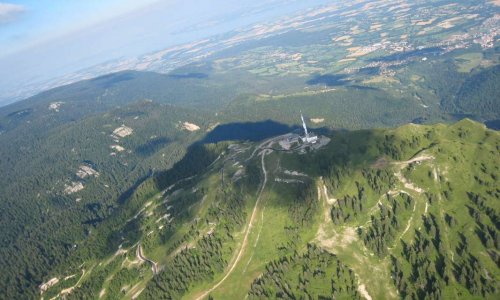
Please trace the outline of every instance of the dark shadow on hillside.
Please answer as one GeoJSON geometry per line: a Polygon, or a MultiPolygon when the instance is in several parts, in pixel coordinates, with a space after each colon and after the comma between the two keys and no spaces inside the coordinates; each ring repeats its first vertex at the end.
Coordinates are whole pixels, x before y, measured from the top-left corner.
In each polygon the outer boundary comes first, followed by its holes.
{"type": "MultiPolygon", "coordinates": [[[[302,129],[298,126],[290,126],[270,120],[252,123],[235,123],[220,125],[205,136],[187,148],[184,157],[173,165],[170,169],[148,174],[140,179],[118,198],[120,208],[116,210],[111,218],[102,222],[99,226],[109,227],[110,234],[105,237],[106,243],[106,256],[115,252],[123,237],[131,243],[135,243],[140,236],[134,215],[143,205],[145,200],[169,188],[173,190],[184,188],[191,185],[196,176],[205,174],[207,170],[227,149],[228,141],[251,141],[258,142],[279,135],[295,131],[299,133],[302,129]]],[[[283,156],[284,163],[293,170],[299,170],[314,177],[321,176],[335,180],[336,176],[341,176],[338,170],[351,170],[372,164],[378,157],[373,155],[373,151],[369,151],[374,142],[373,131],[364,131],[350,132],[342,130],[334,131],[327,128],[316,128],[311,130],[315,133],[329,136],[333,139],[323,150],[311,151],[307,154],[292,153],[283,156]]],[[[313,211],[309,207],[314,203],[309,200],[318,198],[314,195],[316,189],[312,186],[292,183],[287,191],[302,191],[296,194],[292,193],[290,198],[284,197],[282,205],[288,207],[292,204],[298,223],[310,218],[313,211]]],[[[249,180],[243,180],[239,183],[243,189],[253,191],[259,184],[261,174],[257,164],[250,163],[247,174],[253,174],[249,180]]]]}
{"type": "Polygon", "coordinates": [[[171,142],[171,139],[170,139],[166,137],[158,137],[153,139],[152,139],[136,147],[135,152],[142,157],[147,157],[152,155],[171,142]]]}
{"type": "Polygon", "coordinates": [[[103,88],[108,88],[117,83],[131,80],[135,78],[133,74],[131,73],[120,72],[118,73],[114,73],[98,77],[90,80],[90,82],[93,82],[97,84],[103,88]]]}
{"type": "Polygon", "coordinates": [[[166,76],[175,79],[203,79],[208,78],[208,74],[202,73],[188,73],[184,74],[170,74],[166,76]]]}
{"type": "Polygon", "coordinates": [[[146,175],[140,178],[128,189],[124,192],[118,197],[117,201],[119,204],[123,204],[127,202],[128,199],[132,196],[139,186],[143,183],[149,178],[153,175],[152,171],[148,171],[150,172],[146,175]]]}
{"type": "MultiPolygon", "coordinates": [[[[290,126],[270,120],[260,122],[250,123],[233,123],[221,125],[217,127],[200,140],[188,147],[185,156],[170,169],[155,174],[153,178],[155,187],[159,190],[163,190],[175,183],[187,183],[195,176],[203,173],[207,167],[211,165],[227,147],[227,141],[248,141],[257,142],[280,135],[292,132],[302,134],[302,128],[298,126],[290,126]]],[[[313,151],[306,155],[299,155],[296,161],[297,169],[307,170],[306,173],[316,176],[328,176],[334,169],[349,166],[355,168],[373,163],[378,157],[370,154],[368,150],[374,143],[373,132],[368,130],[352,132],[345,130],[332,130],[325,127],[310,129],[314,134],[328,136],[332,138],[331,142],[321,151],[313,151]]],[[[290,153],[293,157],[299,154],[290,153]]]]}
{"type": "Polygon", "coordinates": [[[220,148],[222,147],[215,145],[204,145],[200,143],[195,143],[188,147],[187,151],[184,157],[179,161],[170,169],[156,173],[153,179],[155,185],[158,190],[163,190],[175,183],[181,180],[186,180],[191,177],[200,174],[207,167],[218,157],[220,148]]]}
{"type": "MultiPolygon", "coordinates": [[[[290,126],[270,120],[260,122],[232,123],[220,125],[200,139],[189,146],[184,157],[171,168],[154,174],[151,172],[138,180],[118,198],[118,203],[125,204],[133,199],[135,193],[142,193],[141,188],[146,185],[151,179],[158,190],[162,190],[179,181],[199,174],[215,160],[219,155],[226,148],[227,144],[220,143],[226,141],[250,141],[257,142],[275,136],[299,130],[301,130],[299,126],[290,126]]],[[[148,155],[152,151],[157,151],[157,147],[161,147],[170,141],[163,137],[140,146],[136,150],[144,155],[148,155]]],[[[313,130],[319,134],[323,134],[329,131],[325,128],[313,130]]]]}
{"type": "Polygon", "coordinates": [[[500,119],[495,119],[497,120],[489,120],[484,122],[484,123],[487,127],[487,128],[495,130],[500,130],[500,119]]]}
{"type": "Polygon", "coordinates": [[[463,119],[467,118],[471,119],[475,119],[475,116],[473,114],[463,113],[450,113],[452,114],[448,114],[448,115],[452,122],[457,122],[463,119]]]}
{"type": "Polygon", "coordinates": [[[369,166],[383,155],[378,154],[374,154],[373,148],[376,147],[376,138],[373,131],[367,130],[352,131],[342,130],[337,130],[333,131],[327,128],[320,128],[312,130],[317,134],[328,136],[332,139],[327,146],[319,150],[310,152],[306,155],[295,154],[291,154],[291,159],[287,162],[293,165],[289,167],[295,170],[301,170],[305,173],[314,176],[330,177],[335,170],[347,168],[351,170],[364,167],[369,166]]]}
{"type": "MultiPolygon", "coordinates": [[[[125,110],[121,111],[117,111],[115,114],[120,117],[125,119],[126,118],[134,117],[138,117],[146,115],[146,113],[145,111],[137,110],[125,110]]],[[[145,102],[138,102],[141,104],[147,103],[145,102]]]]}
{"type": "Polygon", "coordinates": [[[362,75],[371,76],[378,75],[380,71],[380,67],[363,67],[365,68],[360,68],[357,73],[358,75],[362,75]]]}
{"type": "Polygon", "coordinates": [[[351,80],[347,79],[348,76],[344,74],[326,74],[324,75],[316,75],[311,79],[307,81],[306,80],[306,84],[311,85],[317,85],[336,86],[342,86],[348,84],[351,80]]]}
{"type": "Polygon", "coordinates": [[[110,233],[109,237],[106,239],[105,244],[106,249],[110,249],[107,255],[114,253],[121,245],[125,247],[131,247],[137,241],[140,239],[142,231],[141,230],[141,223],[139,218],[133,219],[128,222],[126,222],[121,230],[117,230],[110,233]]]}
{"type": "Polygon", "coordinates": [[[206,135],[200,142],[204,144],[211,143],[215,143],[223,141],[260,141],[275,136],[291,132],[301,127],[297,126],[290,126],[270,120],[258,122],[232,123],[220,125],[206,135]]]}
{"type": "Polygon", "coordinates": [[[367,86],[353,85],[348,87],[352,89],[363,90],[372,91],[376,91],[380,90],[380,89],[373,87],[367,86]]]}
{"type": "Polygon", "coordinates": [[[32,107],[27,109],[19,110],[8,114],[7,117],[12,118],[22,118],[30,115],[33,111],[32,107]]]}
{"type": "MultiPolygon", "coordinates": [[[[302,127],[296,125],[291,126],[270,120],[259,122],[233,123],[220,125],[200,139],[189,146],[183,158],[179,161],[170,169],[151,174],[142,178],[130,189],[120,197],[120,204],[125,202],[140,188],[141,184],[150,177],[154,182],[154,186],[159,190],[163,190],[180,180],[190,181],[188,179],[201,173],[216,160],[219,155],[226,149],[228,141],[245,141],[258,142],[276,136],[292,132],[302,134],[302,127]]],[[[341,132],[345,134],[348,132],[344,130],[333,131],[330,129],[323,127],[311,129],[315,134],[331,136],[341,132]]],[[[355,149],[339,147],[335,149],[334,153],[342,153],[343,156],[361,149],[365,147],[358,147],[355,149]]],[[[367,137],[363,135],[362,142],[368,142],[367,137]]]]}

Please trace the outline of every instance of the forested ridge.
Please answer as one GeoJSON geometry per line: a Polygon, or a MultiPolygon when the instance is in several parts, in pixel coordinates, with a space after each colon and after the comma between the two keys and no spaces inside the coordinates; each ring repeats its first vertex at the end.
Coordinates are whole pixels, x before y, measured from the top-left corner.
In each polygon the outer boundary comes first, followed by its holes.
{"type": "Polygon", "coordinates": [[[127,190],[139,184],[157,170],[168,169],[186,153],[186,148],[197,136],[183,134],[171,117],[201,123],[189,110],[154,104],[140,103],[107,114],[95,116],[78,121],[73,125],[61,125],[43,124],[43,118],[34,131],[21,128],[13,129],[2,134],[2,140],[7,141],[21,135],[25,138],[22,144],[6,142],[2,144],[2,169],[10,175],[0,178],[3,191],[1,217],[2,247],[5,252],[1,257],[6,294],[14,293],[31,294],[35,292],[35,284],[42,281],[41,275],[50,267],[58,266],[69,255],[74,255],[78,248],[84,245],[84,240],[95,234],[100,223],[120,210],[121,203],[127,196],[127,190]],[[135,131],[132,135],[117,142],[109,135],[125,123],[135,131]],[[152,152],[144,153],[137,151],[158,139],[153,136],[166,137],[163,144],[152,152]],[[91,166],[99,175],[80,178],[76,174],[81,166],[91,166]],[[73,182],[82,182],[84,189],[72,195],[65,193],[65,187],[73,182]],[[126,150],[119,152],[110,147],[118,144],[126,150]],[[30,157],[21,161],[20,157],[30,157]]]}
{"type": "Polygon", "coordinates": [[[306,154],[277,152],[252,158],[255,143],[221,143],[217,145],[195,146],[168,172],[157,174],[137,187],[128,199],[122,211],[100,225],[102,232],[86,243],[92,253],[80,252],[78,263],[59,270],[54,276],[77,274],[73,279],[62,280],[44,294],[48,297],[59,295],[66,288],[76,286],[67,296],[74,299],[87,297],[120,298],[165,299],[196,298],[205,290],[221,282],[207,297],[215,299],[246,295],[250,298],[328,298],[332,295],[342,299],[365,298],[367,294],[372,298],[431,299],[494,299],[498,296],[499,192],[496,188],[498,173],[498,157],[493,155],[500,147],[499,135],[468,119],[453,125],[407,125],[396,129],[331,133],[332,142],[325,148],[306,154]],[[264,179],[261,165],[264,160],[268,181],[246,247],[240,244],[264,179]],[[151,264],[136,258],[139,245],[148,258],[158,264],[159,274],[152,274],[151,264]],[[221,281],[232,268],[236,253],[243,255],[225,281],[221,281]],[[286,183],[283,176],[301,178],[286,183]],[[295,176],[288,170],[301,170],[295,176]],[[85,275],[78,279],[83,268],[85,275]]]}

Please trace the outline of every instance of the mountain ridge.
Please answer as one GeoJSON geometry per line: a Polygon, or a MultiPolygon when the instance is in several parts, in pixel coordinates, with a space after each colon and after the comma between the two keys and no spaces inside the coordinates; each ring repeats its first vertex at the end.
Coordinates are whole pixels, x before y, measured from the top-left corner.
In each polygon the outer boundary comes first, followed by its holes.
{"type": "MultiPolygon", "coordinates": [[[[476,205],[460,186],[464,179],[450,166],[466,162],[472,166],[467,173],[474,182],[475,191],[483,201],[481,205],[495,210],[477,210],[479,214],[496,216],[498,192],[486,193],[496,180],[479,175],[475,170],[483,165],[493,167],[491,175],[499,173],[494,164],[471,160],[470,150],[488,152],[500,147],[500,135],[471,120],[463,120],[452,125],[406,125],[393,130],[370,130],[334,133],[328,147],[305,154],[291,154],[263,150],[253,158],[254,149],[276,142],[276,137],[258,144],[246,143],[234,144],[209,165],[208,174],[199,173],[178,186],[142,198],[138,218],[143,235],[142,240],[144,255],[164,269],[158,275],[148,274],[148,266],[140,267],[148,283],[138,281],[123,293],[124,298],[135,296],[146,298],[179,297],[196,299],[209,295],[214,298],[241,297],[246,290],[251,297],[306,294],[319,296],[327,293],[377,299],[382,297],[398,298],[397,294],[413,297],[484,297],[493,299],[498,292],[498,271],[492,258],[477,256],[479,249],[496,252],[493,245],[486,242],[472,243],[471,240],[480,240],[482,229],[497,231],[483,217],[477,232],[463,232],[467,242],[457,240],[451,224],[480,224],[468,215],[457,214],[453,209],[467,210],[466,205],[476,205]],[[430,256],[425,262],[438,271],[422,271],[408,256],[418,244],[439,231],[448,231],[447,239],[435,238],[434,246],[424,251],[440,251],[446,265],[456,271],[443,271],[441,263],[430,256]],[[154,216],[163,216],[165,202],[173,207],[167,218],[167,226],[175,226],[174,235],[166,240],[166,248],[162,244],[154,216]],[[332,288],[320,279],[334,275],[323,266],[336,262],[345,268],[339,276],[332,288]],[[408,265],[416,274],[426,274],[428,289],[406,283],[408,265]],[[288,268],[312,260],[318,260],[319,277],[304,269],[302,276],[288,268]],[[489,275],[476,282],[471,276],[479,269],[460,257],[464,256],[488,271],[489,275]],[[199,267],[209,272],[193,276],[199,267]],[[381,165],[375,163],[384,155],[388,159],[381,165]],[[320,161],[327,162],[325,170],[316,164],[320,161]],[[187,215],[176,207],[187,207],[187,215]],[[310,278],[301,285],[299,278],[310,278]],[[289,184],[282,181],[287,175],[289,184]],[[221,176],[221,162],[225,167],[221,176]],[[174,277],[176,284],[168,283],[174,277]],[[178,232],[186,232],[183,238],[178,232]],[[452,141],[456,137],[463,141],[452,141]]],[[[95,291],[100,292],[116,288],[113,280],[119,280],[110,273],[111,283],[95,291]]],[[[93,290],[84,283],[74,296],[78,297],[93,290]]],[[[94,272],[101,273],[104,269],[94,262],[94,272]]],[[[89,274],[88,280],[97,284],[89,274]]],[[[489,157],[496,162],[499,157],[489,157]]]]}

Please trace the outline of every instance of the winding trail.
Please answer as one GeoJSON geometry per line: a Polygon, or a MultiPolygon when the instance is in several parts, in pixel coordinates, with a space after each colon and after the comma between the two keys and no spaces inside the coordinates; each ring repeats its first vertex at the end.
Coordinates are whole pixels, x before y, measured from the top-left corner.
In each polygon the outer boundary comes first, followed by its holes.
{"type": "Polygon", "coordinates": [[[357,289],[360,294],[367,300],[372,300],[372,298],[369,294],[366,289],[366,286],[363,284],[359,284],[357,289]]]}
{"type": "Polygon", "coordinates": [[[421,154],[409,160],[405,161],[400,161],[392,162],[393,165],[397,165],[401,167],[401,169],[411,163],[424,161],[427,160],[433,160],[434,158],[433,156],[424,154],[421,154]]]}
{"type": "MultiPolygon", "coordinates": [[[[398,171],[394,173],[394,174],[403,185],[407,189],[417,193],[418,194],[422,194],[425,190],[417,186],[403,175],[401,171],[402,169],[411,163],[424,161],[429,160],[434,160],[434,156],[428,155],[423,154],[406,161],[394,162],[392,164],[398,166],[398,171]]],[[[407,233],[411,226],[415,213],[417,204],[417,200],[415,200],[413,209],[412,214],[409,220],[408,219],[407,225],[404,230],[401,234],[398,239],[395,239],[393,247],[388,247],[388,251],[394,249],[399,241],[402,240],[403,236],[407,233]]],[[[428,203],[426,199],[425,206],[425,214],[427,214],[428,208],[428,203]]],[[[400,193],[405,193],[409,195],[408,192],[401,190],[400,193]]]]}
{"type": "Polygon", "coordinates": [[[158,263],[157,263],[150,259],[144,256],[142,251],[142,247],[140,243],[139,243],[137,247],[136,254],[137,258],[142,261],[146,261],[150,263],[152,266],[152,270],[154,275],[157,275],[158,273],[158,263]]]}
{"type": "MultiPolygon", "coordinates": [[[[396,243],[401,240],[402,240],[403,237],[410,228],[413,220],[414,214],[416,210],[416,207],[417,201],[414,201],[413,213],[412,214],[410,218],[407,223],[407,225],[405,229],[401,234],[397,240],[396,239],[396,243]]],[[[394,248],[394,246],[391,248],[390,249],[394,248]]]]}
{"type": "MultiPolygon", "coordinates": [[[[64,289],[59,292],[58,296],[62,297],[63,297],[68,294],[69,294],[76,288],[77,288],[84,277],[86,273],[85,269],[82,269],[82,274],[80,278],[79,279],[76,284],[71,287],[64,289]]],[[[53,298],[56,298],[57,296],[56,297],[53,298]]]]}
{"type": "MultiPolygon", "coordinates": [[[[252,225],[257,214],[257,210],[262,197],[261,197],[265,187],[267,183],[267,172],[265,168],[265,155],[271,152],[271,150],[266,149],[262,151],[261,158],[261,167],[264,175],[264,179],[261,187],[249,221],[245,233],[240,249],[236,257],[231,264],[229,269],[226,274],[222,279],[209,289],[205,291],[199,296],[194,299],[199,300],[204,298],[216,289],[231,275],[241,258],[248,243],[248,237],[252,227],[252,225]]],[[[262,143],[254,152],[261,148],[265,143],[262,143]]]]}

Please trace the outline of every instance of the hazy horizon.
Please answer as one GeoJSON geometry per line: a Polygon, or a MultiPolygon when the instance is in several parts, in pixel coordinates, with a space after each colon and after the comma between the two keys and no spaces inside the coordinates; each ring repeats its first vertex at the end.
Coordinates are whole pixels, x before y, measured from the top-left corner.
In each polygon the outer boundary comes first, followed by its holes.
{"type": "Polygon", "coordinates": [[[244,0],[237,3],[227,3],[221,0],[211,1],[199,1],[195,0],[179,1],[121,1],[114,0],[103,3],[94,0],[83,3],[75,3],[63,1],[33,1],[18,1],[0,2],[0,80],[0,106],[13,102],[6,97],[14,93],[21,93],[24,85],[51,79],[112,60],[131,58],[163,49],[170,46],[202,39],[214,35],[221,34],[259,22],[268,22],[299,10],[316,6],[328,2],[323,0],[303,2],[295,0],[264,0],[256,1],[244,0]]]}

